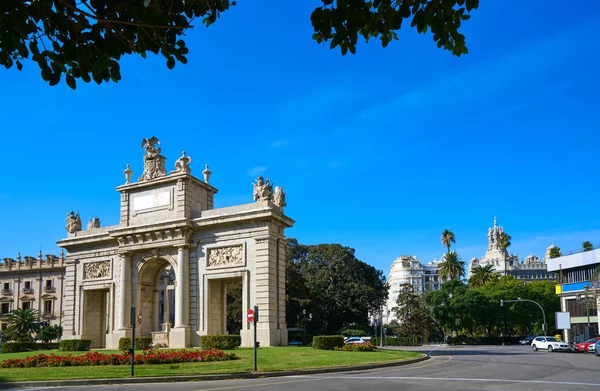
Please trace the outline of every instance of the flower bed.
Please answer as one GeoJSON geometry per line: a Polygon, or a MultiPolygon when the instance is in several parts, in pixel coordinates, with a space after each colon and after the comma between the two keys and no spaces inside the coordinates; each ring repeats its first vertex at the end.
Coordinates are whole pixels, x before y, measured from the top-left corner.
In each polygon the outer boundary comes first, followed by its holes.
{"type": "Polygon", "coordinates": [[[342,347],[334,347],[334,350],[339,351],[374,351],[375,347],[373,344],[369,343],[362,343],[358,344],[346,344],[342,347]]]}
{"type": "MultiPolygon", "coordinates": [[[[74,366],[105,365],[123,365],[130,364],[130,355],[124,353],[120,354],[107,354],[96,352],[91,352],[78,356],[68,355],[40,354],[20,359],[9,359],[0,362],[0,368],[45,367],[74,366]]],[[[148,350],[134,356],[135,364],[154,364],[175,363],[236,360],[240,358],[232,353],[228,353],[215,349],[208,350],[172,350],[168,351],[148,350]]]]}

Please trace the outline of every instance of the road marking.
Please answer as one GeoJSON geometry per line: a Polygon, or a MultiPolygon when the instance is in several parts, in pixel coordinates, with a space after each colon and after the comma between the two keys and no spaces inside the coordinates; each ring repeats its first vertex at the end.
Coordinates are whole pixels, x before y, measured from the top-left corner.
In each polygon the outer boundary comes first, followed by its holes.
{"type": "MultiPolygon", "coordinates": [[[[240,389],[242,388],[253,388],[263,386],[268,386],[286,384],[305,382],[314,381],[324,380],[328,380],[328,378],[304,378],[306,379],[298,380],[286,381],[267,383],[253,384],[233,386],[213,388],[203,388],[198,391],[211,390],[213,391],[218,390],[240,389]]],[[[249,378],[244,380],[250,380],[249,378]]]]}
{"type": "MultiPolygon", "coordinates": [[[[557,385],[586,386],[600,387],[599,383],[568,382],[560,381],[530,380],[502,379],[478,378],[446,378],[424,377],[393,376],[388,377],[372,376],[351,377],[347,376],[323,376],[319,378],[336,379],[346,379],[350,378],[354,379],[375,380],[387,379],[404,380],[418,380],[441,381],[454,381],[458,382],[462,381],[469,382],[485,382],[508,383],[542,384],[557,385]]],[[[303,377],[310,377],[308,374],[303,377]]]]}

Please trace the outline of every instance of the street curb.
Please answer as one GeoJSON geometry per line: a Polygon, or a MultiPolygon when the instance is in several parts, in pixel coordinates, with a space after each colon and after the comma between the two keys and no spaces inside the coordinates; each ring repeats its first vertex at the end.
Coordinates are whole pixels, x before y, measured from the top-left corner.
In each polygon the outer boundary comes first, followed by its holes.
{"type": "Polygon", "coordinates": [[[301,370],[294,370],[270,372],[246,372],[226,374],[204,375],[171,376],[149,377],[125,378],[103,379],[85,379],[63,380],[36,381],[26,382],[12,382],[0,383],[0,390],[7,390],[17,388],[84,386],[128,384],[153,383],[186,382],[193,381],[209,381],[239,379],[251,379],[272,377],[295,376],[326,373],[353,371],[407,365],[417,363],[422,361],[429,360],[428,356],[424,354],[422,357],[414,359],[370,364],[324,368],[320,368],[301,370]]]}

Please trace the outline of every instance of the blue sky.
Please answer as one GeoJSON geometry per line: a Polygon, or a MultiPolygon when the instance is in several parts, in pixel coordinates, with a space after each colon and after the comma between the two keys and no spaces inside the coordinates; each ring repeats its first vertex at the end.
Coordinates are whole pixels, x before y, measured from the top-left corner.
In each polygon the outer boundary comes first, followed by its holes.
{"type": "Polygon", "coordinates": [[[446,227],[456,233],[458,254],[465,260],[485,254],[487,229],[495,216],[513,239],[510,250],[525,258],[531,252],[541,257],[551,242],[566,250],[578,249],[584,239],[600,245],[600,212],[597,206],[600,87],[598,76],[600,48],[596,39],[600,6],[596,0],[581,0],[576,8],[554,1],[483,2],[464,27],[470,54],[459,59],[436,47],[430,34],[420,35],[408,28],[384,50],[376,40],[358,46],[357,54],[345,56],[311,40],[310,11],[321,2],[287,2],[272,8],[255,8],[252,2],[240,1],[208,30],[200,24],[188,34],[189,63],[169,71],[161,58],[126,57],[122,62],[122,82],[100,86],[80,83],[76,92],[65,86],[47,87],[34,63],[26,63],[23,72],[0,70],[3,154],[4,166],[0,188],[0,257],[60,252],[54,241],[65,237],[65,214],[78,209],[84,221],[98,215],[105,226],[117,224],[119,196],[114,187],[124,183],[123,171],[129,162],[137,177],[142,172],[142,137],[158,136],[170,169],[184,149],[193,159],[192,169],[197,176],[208,163],[213,173],[210,183],[219,189],[215,201],[218,208],[252,201],[252,182],[259,172],[287,189],[287,214],[297,222],[286,234],[306,244],[339,243],[355,248],[357,257],[388,273],[391,262],[401,254],[417,255],[426,263],[444,252],[439,236],[446,227]]]}

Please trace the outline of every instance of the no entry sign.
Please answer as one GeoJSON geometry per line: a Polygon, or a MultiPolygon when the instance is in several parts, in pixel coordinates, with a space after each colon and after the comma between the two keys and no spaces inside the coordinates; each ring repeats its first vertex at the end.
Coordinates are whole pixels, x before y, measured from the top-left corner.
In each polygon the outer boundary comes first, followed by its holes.
{"type": "Polygon", "coordinates": [[[247,313],[247,318],[248,322],[253,322],[254,320],[254,315],[255,317],[254,311],[253,309],[249,309],[247,313]]]}

